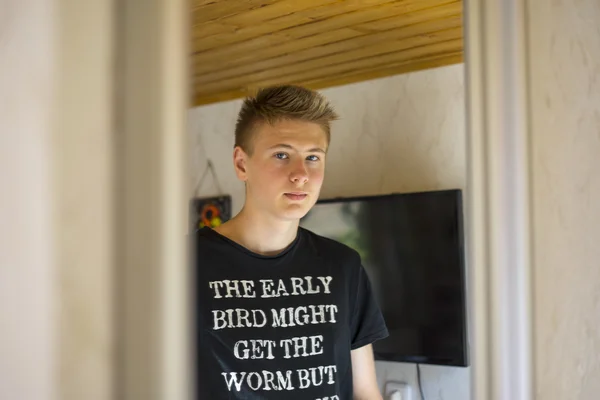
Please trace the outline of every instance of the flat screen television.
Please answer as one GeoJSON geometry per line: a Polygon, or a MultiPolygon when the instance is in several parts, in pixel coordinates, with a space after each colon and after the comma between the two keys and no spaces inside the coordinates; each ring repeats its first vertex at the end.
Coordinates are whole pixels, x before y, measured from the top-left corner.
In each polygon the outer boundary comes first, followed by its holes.
{"type": "Polygon", "coordinates": [[[360,255],[390,333],[388,338],[375,342],[373,346],[375,359],[380,360],[468,367],[468,348],[466,314],[464,243],[463,234],[462,192],[458,189],[426,192],[325,200],[319,201],[301,221],[299,225],[320,235],[334,239],[355,249],[360,255]]]}

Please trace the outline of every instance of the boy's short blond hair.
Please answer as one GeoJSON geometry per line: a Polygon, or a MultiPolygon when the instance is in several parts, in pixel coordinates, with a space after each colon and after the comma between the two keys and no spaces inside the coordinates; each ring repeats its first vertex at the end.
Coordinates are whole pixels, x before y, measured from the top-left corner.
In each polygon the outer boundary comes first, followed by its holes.
{"type": "Polygon", "coordinates": [[[330,140],[330,122],[339,118],[325,97],[315,91],[298,86],[290,85],[283,85],[260,89],[256,95],[245,100],[238,115],[235,131],[235,146],[241,147],[246,153],[251,154],[252,150],[252,139],[254,128],[257,124],[264,123],[273,124],[282,120],[297,120],[316,123],[322,127],[327,137],[327,144],[330,140]]]}

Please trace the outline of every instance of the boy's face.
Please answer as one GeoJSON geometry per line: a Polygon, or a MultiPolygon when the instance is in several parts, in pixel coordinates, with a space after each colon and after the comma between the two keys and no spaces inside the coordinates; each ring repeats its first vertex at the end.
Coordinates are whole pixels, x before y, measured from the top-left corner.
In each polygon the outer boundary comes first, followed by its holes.
{"type": "Polygon", "coordinates": [[[284,120],[271,125],[263,123],[255,127],[252,139],[252,150],[250,156],[239,147],[235,149],[234,160],[237,176],[247,184],[246,202],[250,209],[269,214],[278,219],[289,220],[297,220],[303,217],[317,201],[324,178],[325,154],[327,147],[327,136],[318,124],[302,121],[284,120]]]}

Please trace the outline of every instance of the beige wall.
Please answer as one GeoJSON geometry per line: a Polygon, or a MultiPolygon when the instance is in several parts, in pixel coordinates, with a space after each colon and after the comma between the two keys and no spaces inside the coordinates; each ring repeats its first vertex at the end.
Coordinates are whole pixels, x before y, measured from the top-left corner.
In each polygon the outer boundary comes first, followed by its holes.
{"type": "Polygon", "coordinates": [[[533,180],[534,279],[536,398],[546,400],[592,400],[598,398],[600,390],[600,3],[596,0],[587,0],[551,2],[533,0],[529,2],[531,103],[533,180]]]}
{"type": "Polygon", "coordinates": [[[11,185],[3,188],[3,197],[11,205],[1,208],[9,220],[3,220],[3,257],[1,271],[11,273],[11,279],[0,279],[4,287],[0,289],[3,326],[0,361],[0,399],[107,399],[112,397],[114,365],[112,302],[113,271],[112,267],[113,249],[111,236],[113,227],[112,183],[113,145],[112,91],[114,75],[112,34],[113,1],[4,1],[0,30],[2,59],[1,90],[8,107],[2,107],[2,158],[11,185]]]}
{"type": "Polygon", "coordinates": [[[186,87],[186,3],[182,0],[129,1],[95,0],[2,0],[0,8],[0,166],[2,192],[0,202],[0,399],[37,400],[104,399],[184,399],[187,393],[185,287],[186,282],[185,239],[187,200],[184,192],[186,87]],[[148,127],[148,115],[152,115],[154,124],[148,127]],[[144,231],[148,225],[158,228],[144,231]]]}
{"type": "Polygon", "coordinates": [[[114,83],[113,2],[64,0],[55,7],[58,31],[56,89],[55,128],[53,134],[53,195],[55,202],[54,222],[58,299],[59,399],[64,400],[112,398],[115,366],[113,314],[114,208],[113,200],[114,170],[114,146],[113,89],[114,83]]]}
{"type": "MultiPolygon", "coordinates": [[[[332,141],[327,158],[326,175],[321,197],[353,196],[454,188],[464,188],[466,180],[464,70],[462,64],[327,89],[322,91],[331,101],[341,116],[341,120],[334,123],[332,130],[332,141]]],[[[219,195],[219,188],[232,195],[235,213],[242,207],[244,199],[244,187],[236,178],[232,167],[233,134],[236,117],[242,102],[238,100],[196,108],[190,111],[189,125],[192,144],[192,189],[205,171],[208,158],[214,163],[218,179],[218,186],[209,173],[198,191],[199,195],[219,195]]],[[[435,395],[437,400],[468,400],[470,391],[469,368],[422,366],[425,395],[428,399],[435,395]]],[[[386,381],[406,381],[416,389],[416,367],[411,364],[377,362],[378,380],[382,388],[386,381]]]]}
{"type": "Polygon", "coordinates": [[[56,322],[56,284],[53,280],[57,268],[52,259],[52,205],[47,200],[50,189],[51,135],[50,125],[53,116],[49,107],[53,97],[53,69],[55,58],[53,50],[54,22],[48,15],[52,12],[52,3],[44,0],[16,1],[1,2],[0,23],[0,267],[0,399],[58,399],[54,364],[57,358],[54,349],[56,322]]]}
{"type": "Polygon", "coordinates": [[[112,277],[111,260],[113,256],[111,239],[112,223],[112,88],[113,84],[112,27],[113,10],[111,1],[3,1],[0,28],[2,68],[0,73],[2,152],[2,173],[8,176],[8,187],[3,184],[2,225],[2,274],[11,274],[0,278],[0,313],[3,325],[0,343],[0,399],[109,399],[113,395],[112,277]]]}

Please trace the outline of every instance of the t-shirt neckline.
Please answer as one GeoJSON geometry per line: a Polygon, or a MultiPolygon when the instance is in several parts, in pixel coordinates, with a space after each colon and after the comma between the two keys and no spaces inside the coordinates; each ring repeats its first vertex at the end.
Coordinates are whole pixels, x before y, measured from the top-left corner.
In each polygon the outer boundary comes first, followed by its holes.
{"type": "Polygon", "coordinates": [[[212,233],[216,238],[221,240],[227,243],[236,249],[249,256],[259,259],[272,260],[280,258],[284,256],[297,246],[298,242],[300,241],[302,228],[298,227],[297,233],[293,241],[285,248],[280,252],[274,255],[266,255],[254,252],[237,242],[224,235],[209,227],[205,227],[208,231],[212,233]]]}

